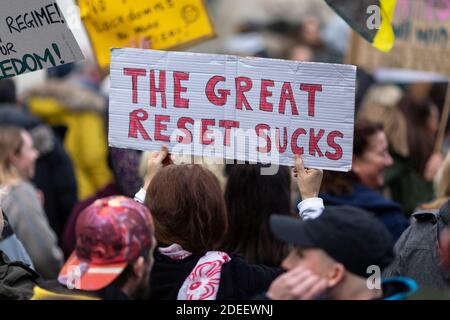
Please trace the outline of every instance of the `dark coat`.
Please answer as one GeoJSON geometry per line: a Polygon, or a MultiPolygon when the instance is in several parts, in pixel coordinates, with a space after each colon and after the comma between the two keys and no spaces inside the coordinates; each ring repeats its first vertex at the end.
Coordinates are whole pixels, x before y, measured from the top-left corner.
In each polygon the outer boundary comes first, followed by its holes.
{"type": "Polygon", "coordinates": [[[397,242],[394,248],[396,254],[396,258],[393,264],[384,270],[383,277],[402,276],[411,278],[417,281],[420,287],[431,288],[450,294],[450,270],[443,269],[440,265],[439,250],[439,236],[441,231],[450,224],[450,200],[439,211],[420,211],[413,214],[414,221],[397,242]]]}
{"type": "Polygon", "coordinates": [[[360,208],[373,213],[387,228],[393,237],[393,240],[396,241],[409,225],[408,220],[397,203],[385,198],[379,193],[359,183],[353,183],[353,191],[351,194],[337,195],[333,195],[326,193],[321,193],[320,196],[323,200],[325,206],[331,205],[336,206],[341,206],[346,205],[360,208]]]}
{"type": "MultiPolygon", "coordinates": [[[[257,294],[267,291],[273,280],[282,273],[281,269],[268,267],[261,265],[253,265],[246,263],[242,257],[237,255],[232,254],[230,262],[226,263],[222,266],[221,277],[217,300],[244,300],[253,298],[257,294]]],[[[151,286],[151,299],[160,300],[176,300],[180,289],[186,279],[196,265],[201,256],[194,255],[179,261],[174,261],[155,250],[155,263],[151,273],[150,288],[151,286]]]]}
{"type": "Polygon", "coordinates": [[[33,295],[33,289],[39,276],[38,274],[22,262],[10,262],[8,257],[4,253],[0,251],[0,300],[29,300],[33,295]]]}
{"type": "Polygon", "coordinates": [[[429,202],[434,198],[433,181],[426,181],[414,168],[412,164],[412,159],[407,159],[396,154],[392,153],[394,164],[386,169],[385,174],[385,184],[389,189],[392,199],[400,204],[404,213],[410,216],[420,204],[429,202]]]}

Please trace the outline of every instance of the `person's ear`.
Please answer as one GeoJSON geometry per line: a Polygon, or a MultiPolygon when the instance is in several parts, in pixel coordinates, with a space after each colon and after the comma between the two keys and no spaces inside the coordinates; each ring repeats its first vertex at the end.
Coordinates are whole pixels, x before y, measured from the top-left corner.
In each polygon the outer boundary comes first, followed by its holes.
{"type": "Polygon", "coordinates": [[[343,278],[345,274],[346,270],[343,264],[339,263],[334,263],[332,267],[330,269],[326,276],[328,282],[328,286],[331,288],[337,285],[343,278]]]}
{"type": "Polygon", "coordinates": [[[135,276],[135,277],[139,279],[144,277],[145,275],[146,265],[144,257],[140,256],[133,265],[133,273],[135,276]]]}
{"type": "Polygon", "coordinates": [[[9,164],[15,167],[17,163],[19,160],[19,156],[16,154],[11,154],[10,156],[9,154],[8,160],[9,164]]]}
{"type": "Polygon", "coordinates": [[[440,239],[440,255],[442,262],[446,267],[450,268],[450,232],[449,228],[447,228],[441,232],[440,239]]]}

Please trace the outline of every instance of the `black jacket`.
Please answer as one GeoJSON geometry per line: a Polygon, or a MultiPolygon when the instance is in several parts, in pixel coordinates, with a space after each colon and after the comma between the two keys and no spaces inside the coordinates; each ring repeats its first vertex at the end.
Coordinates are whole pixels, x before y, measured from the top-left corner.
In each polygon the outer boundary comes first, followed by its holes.
{"type": "Polygon", "coordinates": [[[73,207],[77,201],[77,187],[74,170],[70,159],[61,142],[52,131],[49,127],[43,124],[36,118],[16,106],[2,104],[0,107],[0,125],[13,125],[18,126],[27,130],[31,133],[36,149],[38,149],[40,156],[36,162],[35,176],[33,180],[36,187],[43,192],[45,200],[44,207],[50,225],[60,239],[65,224],[73,207]]]}
{"type": "Polygon", "coordinates": [[[29,300],[33,295],[33,289],[39,276],[37,273],[22,262],[10,262],[8,257],[4,253],[0,251],[0,300],[29,300]]]}
{"type": "MultiPolygon", "coordinates": [[[[253,298],[257,294],[267,291],[272,281],[283,272],[281,269],[268,267],[261,265],[253,265],[246,263],[242,257],[237,255],[232,254],[230,262],[226,263],[222,266],[221,279],[217,296],[217,300],[244,300],[253,298]]],[[[150,283],[152,300],[176,300],[179,290],[188,276],[196,265],[201,256],[194,255],[179,261],[174,261],[155,250],[155,262],[152,270],[150,283]]]]}

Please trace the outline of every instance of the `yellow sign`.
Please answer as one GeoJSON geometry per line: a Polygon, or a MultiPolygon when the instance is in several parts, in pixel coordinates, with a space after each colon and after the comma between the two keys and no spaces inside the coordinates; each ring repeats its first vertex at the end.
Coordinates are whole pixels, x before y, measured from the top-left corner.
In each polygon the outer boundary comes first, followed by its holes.
{"type": "Polygon", "coordinates": [[[91,41],[100,67],[105,68],[109,66],[110,60],[110,48],[128,47],[132,38],[146,37],[150,40],[152,49],[166,49],[173,48],[213,37],[215,33],[204,4],[203,0],[78,0],[82,19],[91,41]]]}

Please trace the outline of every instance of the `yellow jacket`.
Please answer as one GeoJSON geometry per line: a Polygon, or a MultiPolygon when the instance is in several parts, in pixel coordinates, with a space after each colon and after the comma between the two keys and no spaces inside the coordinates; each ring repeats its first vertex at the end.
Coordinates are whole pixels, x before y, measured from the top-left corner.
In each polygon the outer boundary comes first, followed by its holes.
{"type": "Polygon", "coordinates": [[[25,100],[31,112],[52,126],[65,126],[67,130],[64,140],[64,145],[72,160],[78,184],[78,198],[82,200],[92,195],[112,180],[112,174],[107,164],[108,148],[104,117],[102,113],[106,110],[106,104],[104,98],[93,92],[66,81],[51,81],[33,89],[26,93],[25,100]]]}

